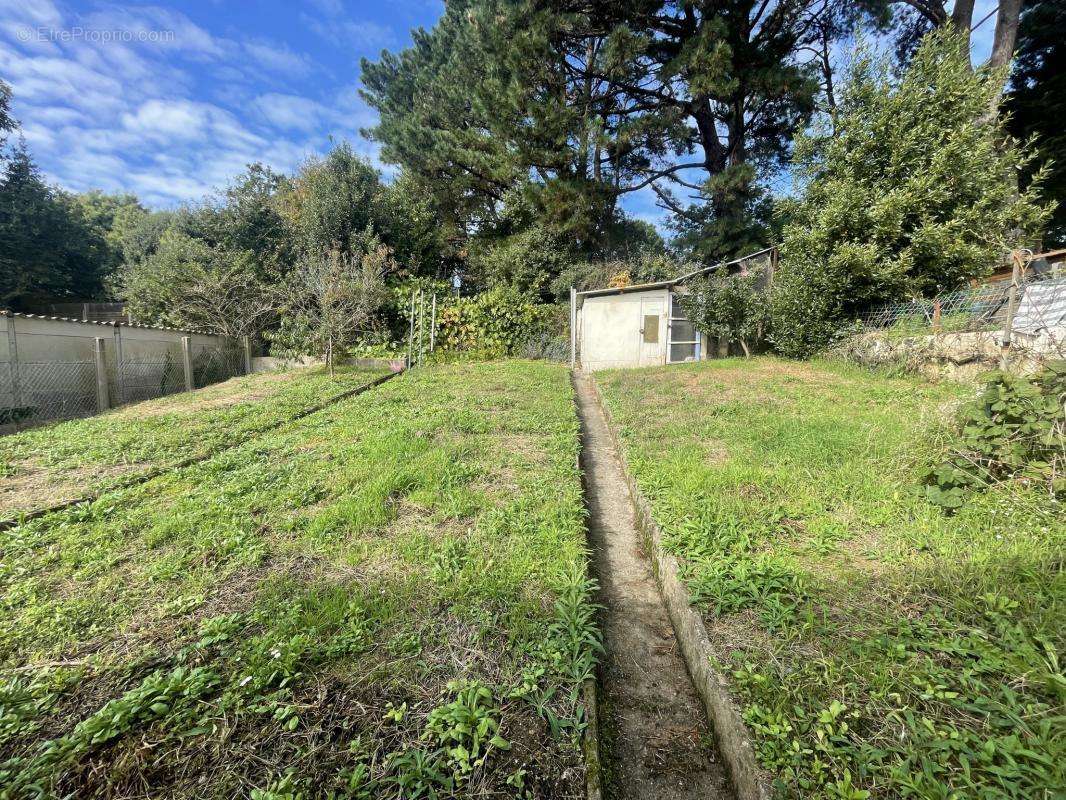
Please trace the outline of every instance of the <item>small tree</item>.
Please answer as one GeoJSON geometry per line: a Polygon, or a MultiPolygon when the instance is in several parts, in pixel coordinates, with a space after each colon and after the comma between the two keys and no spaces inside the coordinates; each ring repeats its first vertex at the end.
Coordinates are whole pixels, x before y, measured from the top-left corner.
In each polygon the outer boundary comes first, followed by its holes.
{"type": "Polygon", "coordinates": [[[342,354],[367,330],[374,313],[385,299],[384,276],[395,266],[389,249],[372,237],[365,251],[344,255],[337,249],[301,261],[294,270],[285,288],[285,297],[282,307],[282,324],[274,339],[282,351],[292,354],[313,355],[324,359],[332,377],[338,354],[342,354]]]}
{"type": "Polygon", "coordinates": [[[765,291],[759,287],[758,276],[729,275],[718,273],[691,284],[689,293],[680,297],[681,303],[693,324],[703,334],[741,343],[746,357],[750,357],[754,346],[765,336],[769,314],[765,291]]]}
{"type": "Polygon", "coordinates": [[[843,324],[873,304],[948,290],[991,271],[1003,250],[1023,245],[1039,232],[1048,214],[1032,186],[1018,194],[1016,174],[1030,159],[1004,132],[1001,120],[989,117],[988,110],[1001,90],[1003,75],[994,70],[971,70],[969,53],[959,35],[940,30],[925,37],[904,76],[893,80],[887,60],[875,58],[862,46],[854,58],[840,103],[824,129],[797,139],[794,167],[801,189],[800,199],[782,204],[784,226],[780,268],[775,283],[773,344],[786,355],[805,356],[826,346],[843,324]]]}

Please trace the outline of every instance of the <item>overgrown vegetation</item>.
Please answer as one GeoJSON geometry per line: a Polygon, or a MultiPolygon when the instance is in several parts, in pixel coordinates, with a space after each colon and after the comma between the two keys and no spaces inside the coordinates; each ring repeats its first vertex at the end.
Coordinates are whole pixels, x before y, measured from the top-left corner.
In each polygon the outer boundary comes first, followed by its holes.
{"type": "Polygon", "coordinates": [[[460,352],[470,356],[498,357],[516,354],[529,341],[549,332],[553,306],[535,303],[514,289],[499,287],[470,298],[453,298],[442,304],[438,314],[437,342],[442,351],[460,352]]]}
{"type": "Polygon", "coordinates": [[[1020,482],[1044,491],[1052,498],[1066,498],[1066,362],[1057,361],[1034,376],[1018,376],[996,372],[986,382],[979,397],[961,411],[946,443],[944,460],[929,471],[926,477],[926,494],[930,501],[948,509],[958,509],[972,491],[985,489],[1005,481],[1020,482]]]}
{"type": "Polygon", "coordinates": [[[262,800],[315,796],[416,798],[495,795],[536,798],[584,797],[583,767],[577,741],[585,722],[577,691],[591,669],[598,640],[591,622],[575,420],[567,372],[550,364],[513,362],[422,369],[190,467],[5,533],[0,570],[0,797],[89,796],[253,797],[262,800]]]}
{"type": "Polygon", "coordinates": [[[739,342],[746,356],[750,356],[753,350],[766,336],[770,322],[769,305],[765,286],[758,275],[733,275],[716,273],[704,279],[695,279],[688,285],[689,293],[679,295],[682,305],[691,321],[701,333],[730,342],[739,342]]]}
{"type": "Polygon", "coordinates": [[[939,454],[929,435],[965,400],[966,388],[884,377],[853,367],[762,358],[603,374],[601,383],[633,471],[664,531],[667,548],[681,559],[684,580],[704,618],[756,739],[757,757],[784,798],[1052,798],[1066,792],[1066,741],[1062,735],[1066,683],[1060,659],[1066,643],[1066,585],[1061,574],[1066,535],[1061,502],[1049,497],[1046,486],[1012,482],[994,484],[950,515],[926,500],[922,475],[939,454]]]}
{"type": "Polygon", "coordinates": [[[1006,72],[973,70],[962,37],[944,32],[926,36],[902,77],[893,79],[890,62],[860,47],[851,65],[841,100],[831,118],[812,135],[798,136],[793,166],[802,188],[801,197],[780,207],[784,224],[781,266],[774,285],[773,340],[778,352],[800,358],[827,347],[840,328],[862,311],[878,303],[934,294],[989,273],[1005,249],[1034,243],[1051,210],[1039,195],[1039,175],[1020,193],[1017,187],[1018,170],[1031,163],[1031,157],[1006,135],[1002,122],[992,115],[1006,72]]]}
{"type": "Polygon", "coordinates": [[[108,488],[150,470],[237,445],[278,424],[284,423],[299,413],[367,383],[383,374],[385,370],[342,367],[332,379],[323,369],[316,367],[294,371],[261,373],[232,379],[194,392],[186,392],[117,409],[104,415],[47,426],[0,438],[0,519],[108,488]]]}

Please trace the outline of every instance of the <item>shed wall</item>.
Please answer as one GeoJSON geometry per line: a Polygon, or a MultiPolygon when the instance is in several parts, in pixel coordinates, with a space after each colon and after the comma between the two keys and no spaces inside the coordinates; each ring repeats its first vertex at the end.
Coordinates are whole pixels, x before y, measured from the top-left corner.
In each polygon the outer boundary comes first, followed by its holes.
{"type": "Polygon", "coordinates": [[[660,301],[663,309],[660,319],[660,340],[661,356],[656,363],[665,363],[669,293],[666,288],[653,290],[589,297],[585,299],[579,313],[580,362],[583,368],[589,371],[650,365],[647,355],[642,360],[642,306],[647,301],[660,301]]]}

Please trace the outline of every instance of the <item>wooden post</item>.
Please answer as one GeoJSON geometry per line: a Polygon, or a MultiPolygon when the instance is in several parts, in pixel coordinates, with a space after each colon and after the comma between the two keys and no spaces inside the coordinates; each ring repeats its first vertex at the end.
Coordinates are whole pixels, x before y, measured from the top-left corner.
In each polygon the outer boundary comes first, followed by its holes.
{"type": "Polygon", "coordinates": [[[243,350],[244,372],[245,375],[249,375],[252,371],[252,361],[250,337],[246,335],[241,337],[243,350]]]}
{"type": "Polygon", "coordinates": [[[1017,250],[1012,250],[1012,276],[1008,299],[1004,329],[1001,347],[1000,369],[1006,371],[1009,363],[1009,355],[1012,343],[1012,337],[1014,318],[1018,303],[1018,290],[1021,278],[1022,265],[1021,252],[1017,250]]]}
{"type": "Polygon", "coordinates": [[[110,403],[105,354],[105,339],[97,336],[94,340],[94,358],[96,381],[96,393],[97,411],[102,412],[110,408],[110,403]]]}
{"type": "Polygon", "coordinates": [[[191,337],[185,336],[181,338],[183,366],[186,390],[191,391],[195,389],[191,352],[191,337]]]}
{"type": "Polygon", "coordinates": [[[942,311],[941,302],[939,298],[933,300],[933,305],[932,328],[934,334],[938,334],[941,332],[942,324],[942,311]]]}
{"type": "Polygon", "coordinates": [[[571,369],[576,368],[577,359],[576,356],[576,340],[577,342],[576,329],[577,312],[576,303],[576,288],[572,286],[570,289],[570,362],[571,369]]]}

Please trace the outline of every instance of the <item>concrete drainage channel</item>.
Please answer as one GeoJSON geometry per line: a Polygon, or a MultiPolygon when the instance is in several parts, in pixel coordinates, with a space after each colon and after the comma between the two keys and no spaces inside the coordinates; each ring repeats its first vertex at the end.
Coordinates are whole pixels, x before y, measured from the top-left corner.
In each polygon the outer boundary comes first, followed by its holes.
{"type": "Polygon", "coordinates": [[[662,551],[660,533],[629,471],[607,411],[592,379],[575,371],[573,381],[582,431],[582,457],[594,570],[600,584],[605,653],[600,673],[598,733],[602,744],[596,766],[602,765],[603,796],[608,800],[718,798],[765,800],[770,797],[768,782],[756,763],[750,735],[724,680],[711,666],[712,646],[701,618],[690,606],[688,596],[678,576],[676,559],[662,551]]]}
{"type": "MultiPolygon", "coordinates": [[[[21,514],[14,517],[0,519],[0,533],[35,519],[85,503],[93,502],[106,492],[121,490],[144,483],[170,471],[181,469],[206,460],[239,445],[239,443],[217,449],[213,451],[151,469],[136,475],[105,490],[93,493],[21,514]]],[[[365,392],[403,373],[405,369],[379,376],[365,384],[340,393],[322,402],[304,409],[294,415],[255,432],[255,436],[265,434],[324,409],[340,401],[365,392]]]]}

